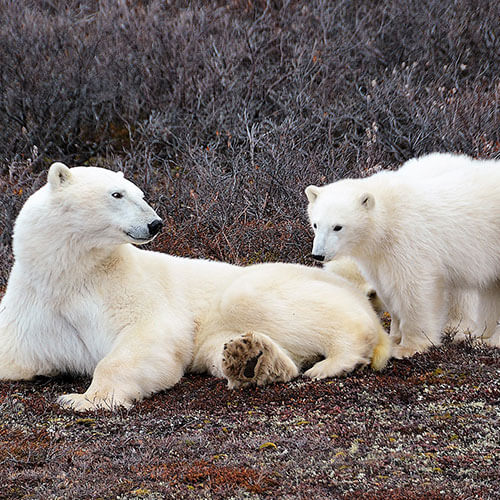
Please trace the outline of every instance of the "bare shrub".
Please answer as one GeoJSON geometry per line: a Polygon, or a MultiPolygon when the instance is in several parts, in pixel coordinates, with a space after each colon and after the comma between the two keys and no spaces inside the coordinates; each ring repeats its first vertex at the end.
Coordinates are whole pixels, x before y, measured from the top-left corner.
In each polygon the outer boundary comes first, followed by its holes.
{"type": "Polygon", "coordinates": [[[310,240],[304,215],[303,187],[347,176],[366,175],[379,168],[395,166],[410,157],[435,150],[460,152],[483,157],[499,157],[500,42],[496,33],[500,11],[499,2],[445,1],[434,0],[403,2],[256,1],[168,2],[153,0],[139,2],[5,0],[0,7],[0,144],[3,281],[8,273],[12,222],[27,194],[42,182],[39,177],[53,160],[61,160],[73,164],[94,164],[123,170],[143,188],[168,223],[168,230],[154,248],[170,252],[242,262],[268,259],[305,260],[310,240]]]}

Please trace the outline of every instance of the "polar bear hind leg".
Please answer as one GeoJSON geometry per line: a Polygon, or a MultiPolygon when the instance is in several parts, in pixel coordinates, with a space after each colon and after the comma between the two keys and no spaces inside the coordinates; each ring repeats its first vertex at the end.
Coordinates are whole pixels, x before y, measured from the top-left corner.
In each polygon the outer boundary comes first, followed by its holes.
{"type": "Polygon", "coordinates": [[[260,386],[275,382],[286,382],[298,376],[299,371],[296,365],[281,347],[265,334],[254,332],[249,332],[234,338],[224,345],[222,364],[223,373],[228,380],[229,389],[247,385],[256,385],[260,386]]]}
{"type": "Polygon", "coordinates": [[[354,367],[362,364],[366,366],[367,362],[359,363],[360,360],[355,356],[347,358],[345,354],[338,356],[330,356],[321,361],[318,362],[303,374],[306,376],[314,380],[320,380],[326,378],[342,376],[352,371],[354,367]]]}
{"type": "Polygon", "coordinates": [[[500,318],[500,289],[495,285],[488,288],[482,289],[478,292],[464,291],[460,290],[451,297],[450,314],[450,319],[447,325],[446,329],[454,335],[454,341],[484,342],[489,345],[496,347],[500,346],[499,338],[500,328],[498,325],[498,318],[500,318]],[[475,312],[477,317],[475,322],[470,316],[475,312]]]}
{"type": "Polygon", "coordinates": [[[372,369],[379,371],[385,368],[392,353],[392,341],[388,335],[380,324],[376,324],[371,327],[361,327],[358,331],[360,335],[353,335],[347,336],[337,335],[339,340],[343,338],[345,340],[335,342],[329,349],[325,359],[317,363],[303,374],[315,380],[332,377],[342,376],[352,371],[357,367],[363,367],[370,364],[372,369]]]}
{"type": "Polygon", "coordinates": [[[346,345],[344,350],[344,346],[337,346],[337,348],[334,352],[330,352],[324,360],[318,362],[305,372],[304,371],[304,376],[308,377],[314,380],[318,380],[326,378],[343,376],[352,371],[357,367],[365,366],[371,362],[368,356],[364,356],[355,350],[349,348],[350,346],[346,345]]]}
{"type": "Polygon", "coordinates": [[[391,339],[387,334],[383,327],[380,325],[378,333],[378,340],[376,345],[373,350],[371,358],[371,368],[374,370],[379,371],[383,370],[386,366],[388,361],[392,355],[392,351],[393,347],[391,339]]]}

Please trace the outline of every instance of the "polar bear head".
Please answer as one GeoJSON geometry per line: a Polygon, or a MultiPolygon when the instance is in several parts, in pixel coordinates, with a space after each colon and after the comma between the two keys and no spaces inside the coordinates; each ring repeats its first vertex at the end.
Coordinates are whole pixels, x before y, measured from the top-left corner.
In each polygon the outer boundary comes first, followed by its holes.
{"type": "Polygon", "coordinates": [[[59,162],[51,165],[48,174],[48,182],[28,199],[17,219],[14,234],[14,246],[20,249],[24,246],[46,248],[64,245],[65,241],[73,243],[73,247],[100,248],[127,243],[141,244],[151,241],[158,233],[162,226],[162,221],[156,213],[144,200],[144,196],[141,190],[131,182],[125,179],[122,173],[95,167],[78,167],[70,168],[59,162]]]}
{"type": "Polygon", "coordinates": [[[309,219],[314,231],[314,238],[312,255],[317,261],[326,262],[338,256],[355,254],[357,250],[370,230],[371,224],[371,213],[375,205],[375,199],[373,195],[363,191],[354,179],[346,179],[321,187],[311,185],[307,187],[305,192],[309,202],[308,210],[309,219]]]}
{"type": "Polygon", "coordinates": [[[50,167],[48,175],[48,184],[53,200],[65,207],[66,211],[72,220],[78,219],[76,226],[87,235],[102,240],[104,244],[113,243],[127,243],[141,244],[151,241],[158,233],[162,226],[162,221],[153,209],[145,202],[143,192],[133,183],[125,179],[122,172],[115,172],[101,168],[93,167],[75,167],[70,169],[62,163],[57,162],[50,167]]]}

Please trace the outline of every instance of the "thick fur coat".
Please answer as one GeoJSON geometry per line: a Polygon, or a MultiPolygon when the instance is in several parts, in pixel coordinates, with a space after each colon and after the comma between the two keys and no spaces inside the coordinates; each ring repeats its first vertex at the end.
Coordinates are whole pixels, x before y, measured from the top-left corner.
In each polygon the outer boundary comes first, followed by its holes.
{"type": "MultiPolygon", "coordinates": [[[[143,199],[143,192],[120,174],[98,168],[78,167],[71,169],[57,162],[49,170],[48,183],[28,199],[16,220],[13,238],[14,264],[0,308],[0,380],[19,380],[65,372],[93,376],[86,393],[62,395],[58,400],[62,405],[79,411],[97,408],[129,407],[134,402],[175,384],[193,364],[193,355],[203,351],[196,343],[198,335],[209,339],[204,363],[197,363],[196,369],[207,370],[230,377],[232,373],[223,370],[222,360],[228,320],[235,335],[250,332],[258,326],[258,332],[280,341],[287,338],[289,325],[301,325],[301,338],[296,334],[296,350],[301,342],[309,352],[338,360],[338,366],[348,371],[359,361],[369,361],[377,347],[380,331],[369,312],[353,326],[347,318],[346,329],[328,331],[341,337],[340,344],[349,342],[350,328],[361,328],[361,332],[354,331],[353,349],[359,349],[359,358],[349,356],[352,366],[345,360],[345,349],[334,353],[330,347],[337,340],[308,331],[309,326],[332,316],[322,308],[336,305],[344,285],[353,301],[352,311],[363,310],[368,303],[362,294],[351,293],[348,283],[329,285],[315,274],[319,271],[299,266],[268,265],[269,273],[222,263],[181,258],[139,249],[134,245],[150,242],[161,228],[161,219],[143,199]],[[276,282],[282,290],[292,289],[296,302],[299,290],[322,290],[321,298],[307,297],[312,309],[297,309],[273,289],[276,282]],[[273,313],[277,330],[268,327],[268,301],[278,304],[273,313]],[[239,300],[247,290],[253,298],[248,307],[239,300]],[[209,343],[212,335],[224,342],[209,343]],[[202,325],[207,325],[211,333],[204,335],[202,325]],[[330,303],[324,295],[331,292],[330,303]],[[358,336],[367,342],[361,346],[358,336]]],[[[376,356],[375,367],[382,368],[389,354],[387,349],[376,356]]],[[[310,376],[329,376],[341,371],[318,368],[310,376]]],[[[247,358],[241,358],[240,363],[246,368],[247,358]]],[[[388,346],[385,337],[380,338],[384,346],[388,346]]],[[[232,357],[232,367],[239,362],[232,357]]],[[[340,311],[348,318],[353,314],[340,311]]]]}
{"type": "Polygon", "coordinates": [[[499,345],[497,320],[500,316],[500,253],[498,249],[500,230],[500,162],[472,160],[466,157],[447,154],[433,154],[407,163],[396,171],[384,171],[363,179],[345,179],[322,187],[310,186],[305,190],[309,201],[308,212],[315,234],[312,253],[320,260],[329,261],[335,257],[350,256],[355,259],[391,314],[391,335],[396,343],[394,354],[401,358],[440,343],[441,333],[447,322],[454,322],[494,345],[499,345]]]}
{"type": "Polygon", "coordinates": [[[298,375],[305,366],[314,365],[304,372],[306,376],[316,379],[341,375],[351,371],[357,366],[370,364],[377,370],[384,368],[390,355],[391,347],[388,337],[364,292],[355,285],[333,273],[298,265],[277,263],[251,266],[216,297],[208,313],[201,318],[196,338],[192,370],[209,372],[216,376],[226,376],[231,387],[253,384],[261,385],[276,381],[286,381],[298,375]]]}

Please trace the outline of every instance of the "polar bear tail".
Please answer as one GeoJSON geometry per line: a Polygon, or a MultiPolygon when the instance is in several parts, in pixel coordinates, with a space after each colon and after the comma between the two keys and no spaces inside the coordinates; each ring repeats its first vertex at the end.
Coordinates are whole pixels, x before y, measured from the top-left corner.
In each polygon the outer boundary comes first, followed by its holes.
{"type": "Polygon", "coordinates": [[[392,344],[391,340],[386,332],[380,324],[379,331],[378,342],[373,351],[372,357],[371,364],[372,369],[379,371],[385,368],[386,365],[391,356],[392,348],[392,344]]]}

